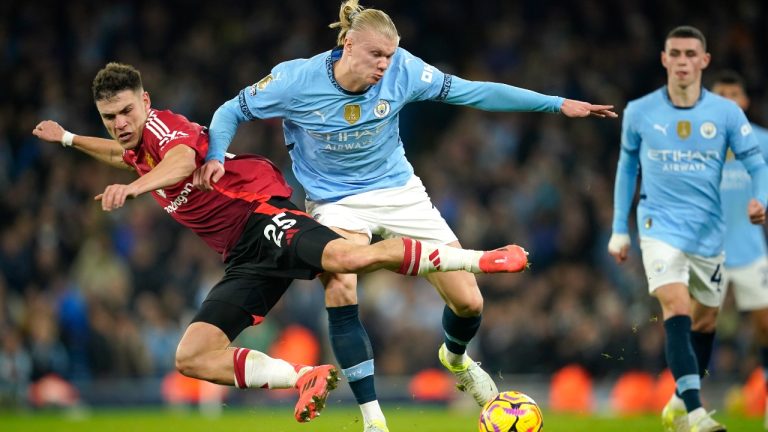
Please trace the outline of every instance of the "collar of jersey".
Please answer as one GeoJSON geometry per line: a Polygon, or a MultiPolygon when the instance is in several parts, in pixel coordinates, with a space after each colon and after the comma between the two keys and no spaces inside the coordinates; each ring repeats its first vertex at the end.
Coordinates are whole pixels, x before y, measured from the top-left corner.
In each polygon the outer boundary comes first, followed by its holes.
{"type": "Polygon", "coordinates": [[[699,105],[702,101],[707,90],[702,86],[700,90],[700,95],[697,101],[693,106],[687,107],[682,107],[674,105],[669,96],[668,86],[662,86],[662,95],[664,99],[669,105],[675,109],[683,110],[687,110],[692,109],[699,105]]]}
{"type": "Polygon", "coordinates": [[[352,92],[345,89],[337,82],[334,76],[333,69],[334,63],[340,59],[343,51],[343,47],[339,46],[333,48],[330,53],[326,59],[326,67],[328,76],[331,82],[335,87],[338,90],[344,94],[354,96],[361,95],[367,92],[370,88],[370,86],[364,90],[359,92],[352,92]]]}

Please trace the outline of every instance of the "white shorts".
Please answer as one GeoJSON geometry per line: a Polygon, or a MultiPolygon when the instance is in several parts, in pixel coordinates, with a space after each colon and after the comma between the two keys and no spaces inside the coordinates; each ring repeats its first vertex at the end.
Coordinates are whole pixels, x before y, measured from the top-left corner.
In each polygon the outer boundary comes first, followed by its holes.
{"type": "Polygon", "coordinates": [[[384,238],[405,237],[434,243],[447,244],[458,239],[440,213],[433,205],[419,177],[413,176],[404,186],[371,191],[347,197],[333,203],[322,203],[306,200],[306,211],[323,225],[366,234],[370,240],[373,234],[379,235],[384,238]]]}
{"type": "Polygon", "coordinates": [[[684,283],[693,297],[703,305],[711,307],[720,307],[725,293],[723,272],[724,266],[724,253],[711,257],[705,257],[686,253],[662,241],[648,237],[641,237],[640,241],[643,263],[651,295],[660,286],[672,283],[684,283]]]}
{"type": "Polygon", "coordinates": [[[751,311],[768,307],[768,257],[764,256],[748,265],[739,267],[726,268],[726,279],[728,283],[725,287],[732,287],[737,308],[741,311],[751,311]]]}

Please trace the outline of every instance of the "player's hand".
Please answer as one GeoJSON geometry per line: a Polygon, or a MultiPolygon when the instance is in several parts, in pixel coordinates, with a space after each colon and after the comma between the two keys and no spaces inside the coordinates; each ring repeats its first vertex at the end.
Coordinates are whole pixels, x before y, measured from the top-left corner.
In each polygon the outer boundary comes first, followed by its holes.
{"type": "Polygon", "coordinates": [[[127,199],[135,198],[136,195],[131,186],[123,184],[114,184],[107,187],[101,194],[97,195],[94,199],[101,202],[103,211],[110,211],[122,207],[127,199]]]}
{"type": "Polygon", "coordinates": [[[627,234],[618,234],[614,233],[611,237],[608,244],[608,250],[609,254],[613,256],[617,263],[622,263],[627,259],[629,248],[631,244],[630,236],[627,234]]]}
{"type": "Polygon", "coordinates": [[[561,113],[569,117],[581,117],[594,116],[602,118],[615,118],[619,116],[612,110],[615,106],[611,105],[596,105],[586,102],[568,99],[565,99],[561,107],[561,113]]]}
{"type": "Polygon", "coordinates": [[[33,135],[44,141],[55,143],[61,143],[62,138],[65,131],[64,128],[54,121],[46,120],[39,123],[32,131],[33,135]]]}
{"type": "Polygon", "coordinates": [[[765,223],[766,219],[766,211],[764,207],[760,204],[759,200],[752,198],[748,204],[748,213],[751,223],[757,225],[765,223]]]}
{"type": "Polygon", "coordinates": [[[213,188],[213,184],[219,181],[225,173],[224,165],[219,160],[210,160],[205,163],[193,172],[193,185],[203,191],[211,191],[213,188]]]}

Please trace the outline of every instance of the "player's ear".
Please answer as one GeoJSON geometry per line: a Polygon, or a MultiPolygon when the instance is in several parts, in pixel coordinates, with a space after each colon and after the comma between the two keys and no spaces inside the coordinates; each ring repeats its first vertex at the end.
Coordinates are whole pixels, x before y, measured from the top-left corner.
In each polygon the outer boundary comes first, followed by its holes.
{"type": "Polygon", "coordinates": [[[142,94],[142,101],[145,111],[148,112],[151,106],[151,101],[150,96],[148,92],[144,91],[142,94]]]}
{"type": "Polygon", "coordinates": [[[348,55],[353,43],[353,39],[348,32],[345,36],[344,43],[344,51],[348,53],[348,55]]]}
{"type": "Polygon", "coordinates": [[[702,69],[706,69],[710,63],[711,59],[711,54],[707,52],[704,55],[702,58],[702,69]]]}

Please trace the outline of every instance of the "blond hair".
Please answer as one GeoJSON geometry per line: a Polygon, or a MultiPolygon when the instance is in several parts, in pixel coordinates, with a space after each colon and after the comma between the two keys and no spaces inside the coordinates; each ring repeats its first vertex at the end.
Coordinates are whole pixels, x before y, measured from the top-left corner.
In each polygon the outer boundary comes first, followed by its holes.
{"type": "Polygon", "coordinates": [[[339,14],[340,21],[330,24],[329,28],[340,28],[337,40],[338,45],[344,45],[345,40],[349,31],[362,31],[369,30],[374,31],[392,40],[399,42],[399,35],[395,26],[389,15],[382,11],[377,9],[367,9],[360,6],[358,0],[347,0],[342,3],[339,14]]]}

